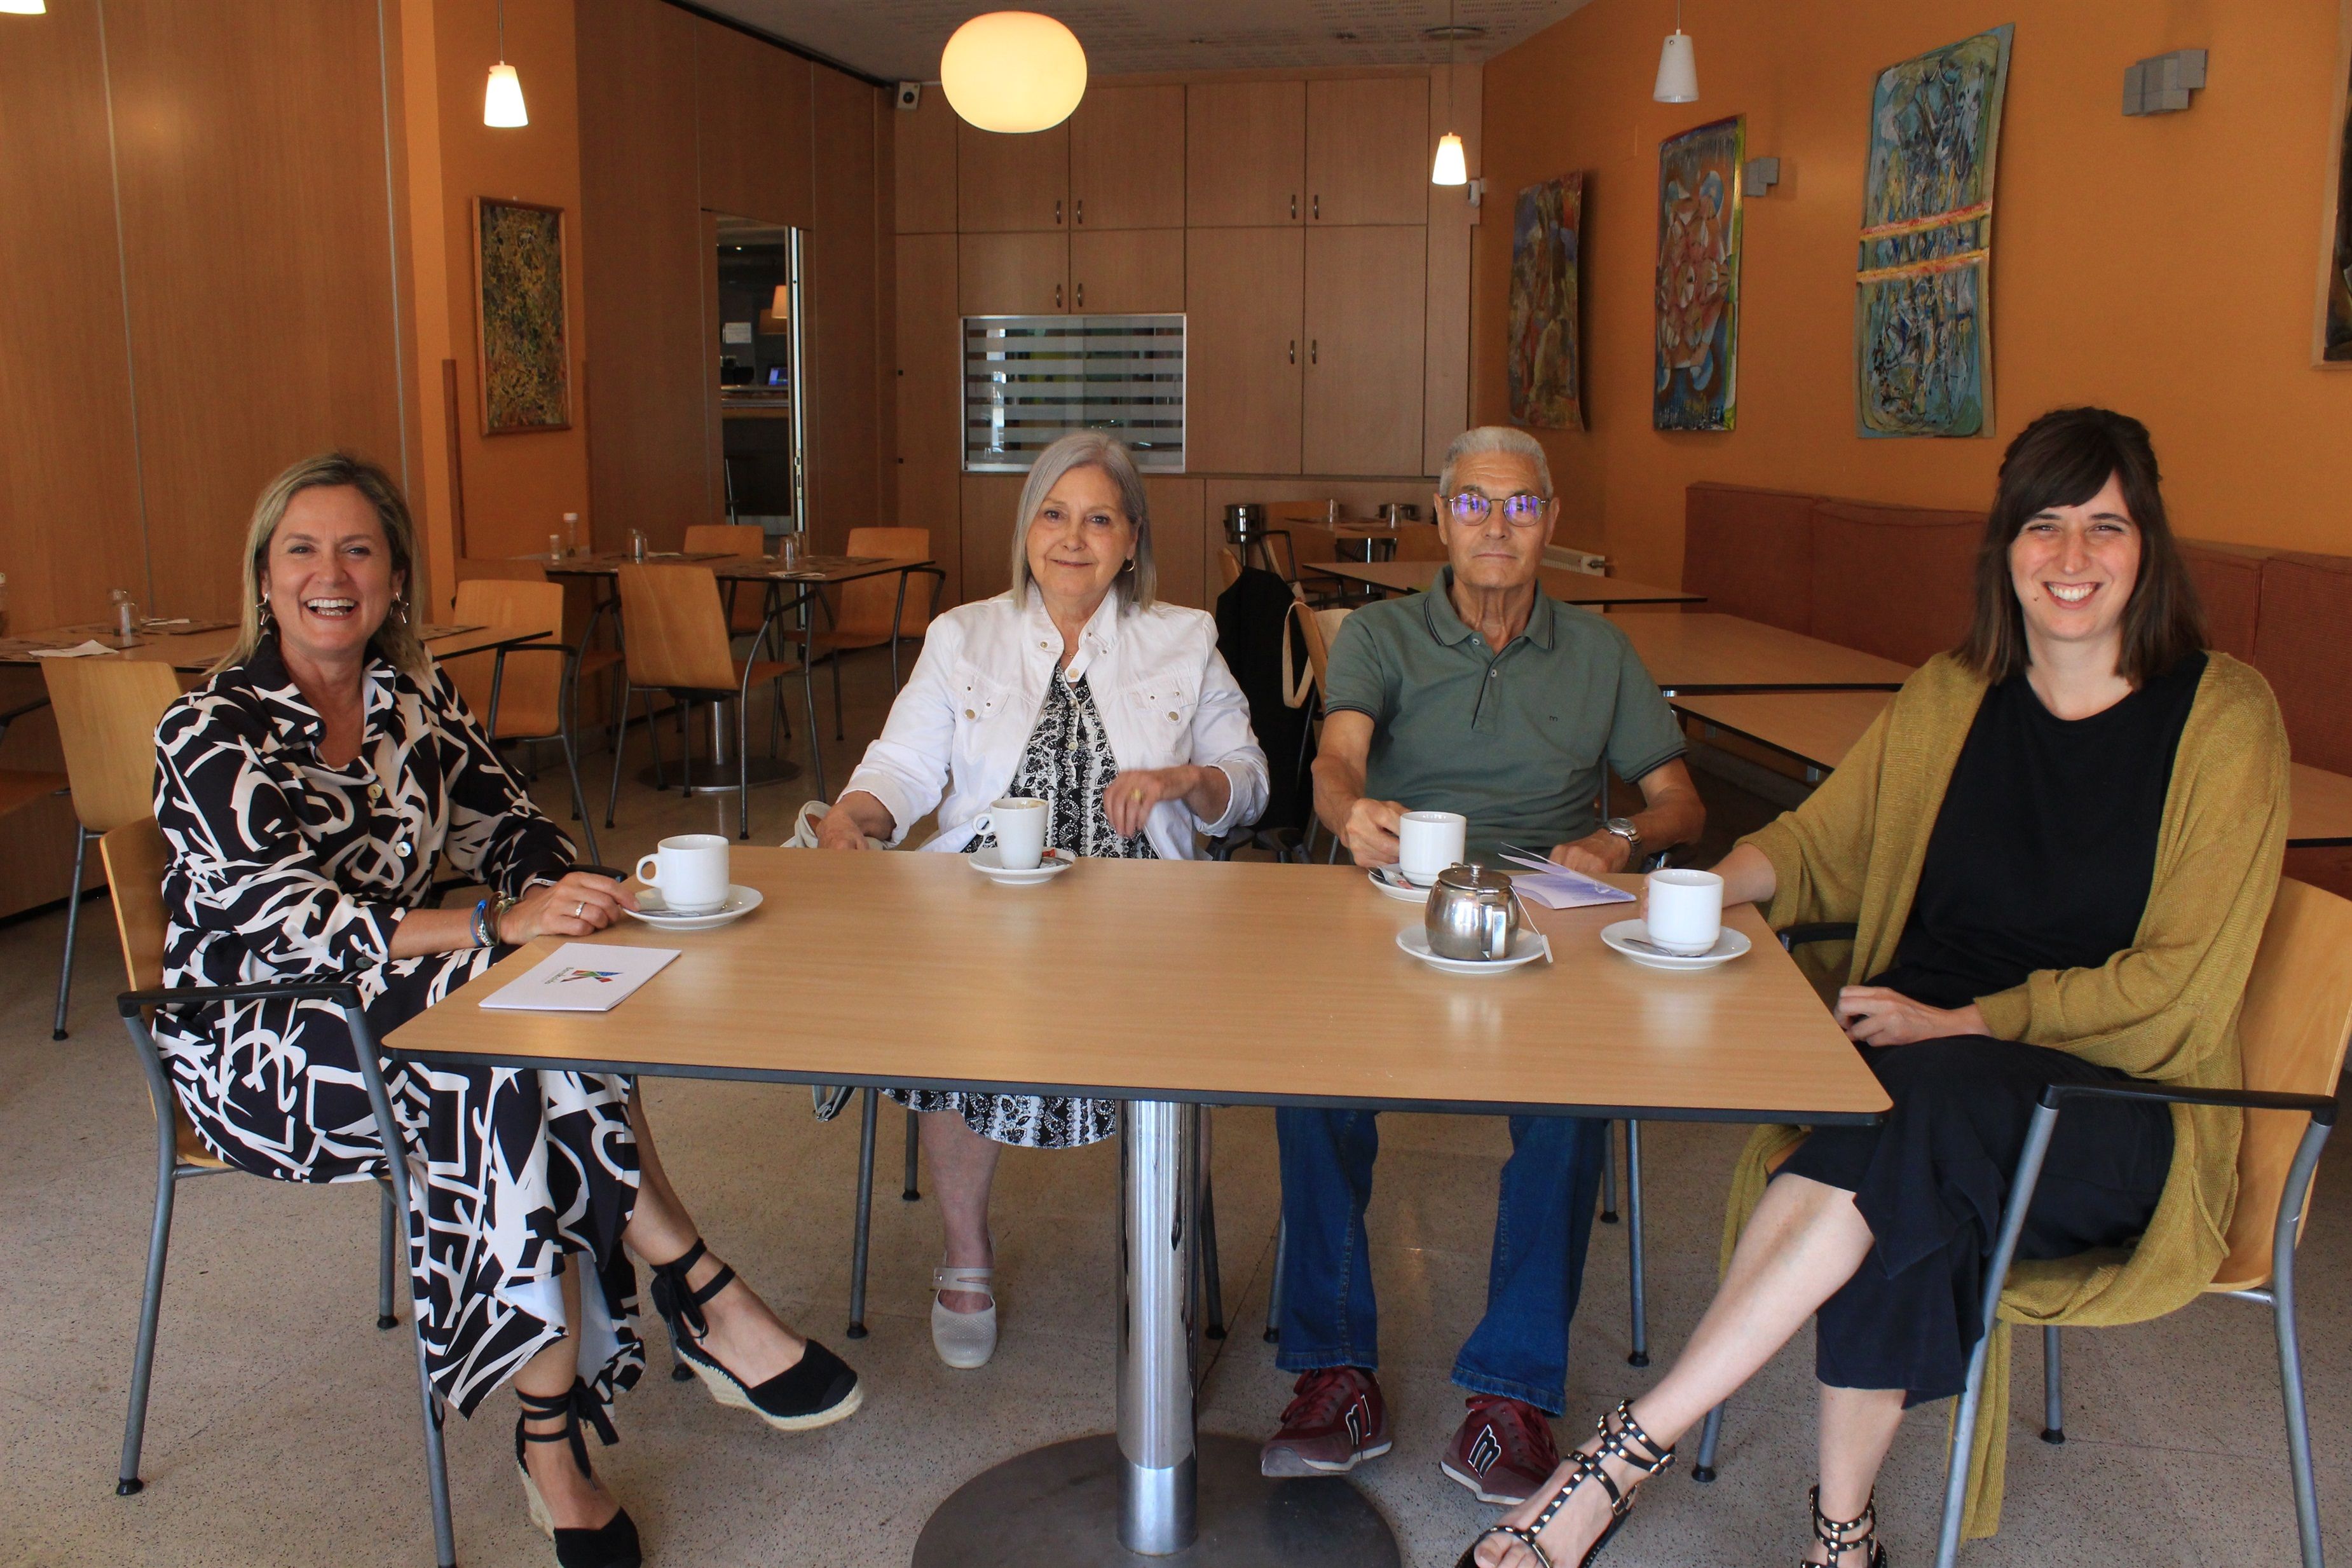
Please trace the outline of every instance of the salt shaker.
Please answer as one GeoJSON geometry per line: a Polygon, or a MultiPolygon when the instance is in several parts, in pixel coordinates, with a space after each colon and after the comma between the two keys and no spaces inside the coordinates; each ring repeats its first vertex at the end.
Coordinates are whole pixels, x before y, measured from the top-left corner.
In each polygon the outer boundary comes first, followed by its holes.
{"type": "Polygon", "coordinates": [[[137,610],[128,589],[110,590],[110,596],[113,605],[116,631],[126,644],[135,636],[137,626],[137,610]]]}

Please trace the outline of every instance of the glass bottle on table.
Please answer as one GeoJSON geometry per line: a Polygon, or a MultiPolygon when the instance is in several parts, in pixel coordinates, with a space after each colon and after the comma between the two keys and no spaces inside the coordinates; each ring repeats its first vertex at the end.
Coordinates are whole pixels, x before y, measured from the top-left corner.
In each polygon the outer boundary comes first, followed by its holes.
{"type": "Polygon", "coordinates": [[[129,589],[118,588],[110,591],[115,631],[121,646],[127,647],[134,643],[138,623],[137,607],[129,589]]]}
{"type": "Polygon", "coordinates": [[[567,558],[580,554],[583,549],[580,538],[579,513],[568,511],[562,514],[562,555],[567,558]]]}

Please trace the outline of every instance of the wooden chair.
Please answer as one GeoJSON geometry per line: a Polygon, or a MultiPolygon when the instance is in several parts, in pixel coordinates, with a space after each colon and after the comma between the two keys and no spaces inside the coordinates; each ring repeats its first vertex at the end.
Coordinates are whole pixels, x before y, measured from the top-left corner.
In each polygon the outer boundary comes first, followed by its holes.
{"type": "Polygon", "coordinates": [[[1239,555],[1233,546],[1220,546],[1217,554],[1217,561],[1221,579],[1220,591],[1232,588],[1238,580],[1244,568],[1239,555]]]}
{"type": "Polygon", "coordinates": [[[118,659],[43,660],[44,675],[55,714],[78,825],[65,946],[58,983],[53,1039],[65,1040],[72,967],[77,946],[79,906],[88,842],[117,827],[152,816],[156,751],[154,732],[165,709],[182,695],[177,674],[167,663],[118,659]]]}
{"type": "MultiPolygon", "coordinates": [[[[759,558],[766,552],[766,537],[760,526],[749,524],[692,524],[685,529],[683,549],[689,554],[717,553],[741,558],[759,558]]],[[[728,610],[728,629],[732,637],[759,632],[766,622],[764,590],[730,580],[720,590],[728,610]]]]}
{"type": "MultiPolygon", "coordinates": [[[[213,997],[220,988],[163,988],[163,968],[167,929],[162,886],[171,856],[166,839],[151,816],[110,829],[99,841],[130,986],[118,1003],[147,1081],[157,1129],[157,1188],[116,1493],[123,1497],[143,1490],[139,1469],[177,1185],[184,1180],[234,1169],[207,1148],[186,1120],[150,1028],[156,1007],[213,997]]],[[[359,1045],[362,1074],[386,1148],[402,1146],[356,990],[347,984],[237,987],[239,993],[321,996],[341,1004],[359,1045]]],[[[394,1160],[380,1180],[378,1330],[397,1326],[394,1289],[406,1207],[406,1163],[394,1160]]],[[[421,1340],[415,1344],[422,1396],[429,1489],[440,1564],[455,1563],[437,1398],[426,1375],[421,1340]]]]}
{"type": "MultiPolygon", "coordinates": [[[[2281,880],[2242,999],[2238,1026],[2243,1090],[2218,1091],[2151,1084],[2060,1084],[2044,1091],[2029,1127],[1987,1273],[1982,1322],[1992,1323],[2054,1124],[2068,1099],[2096,1097],[2237,1107],[2246,1113],[2237,1163],[2238,1196],[2227,1236],[2231,1249],[2205,1291],[2272,1307],[2302,1559],[2305,1568],[2321,1568],[2321,1543],[2294,1302],[2296,1247],[2309,1210],[2314,1172],[2337,1112],[2335,1092],[2352,1038],[2352,902],[2292,879],[2281,880]]],[[[1958,1554],[1974,1434],[1989,1357],[1990,1334],[1976,1346],[1951,1435],[1938,1557],[1939,1568],[1951,1568],[1958,1554]]],[[[2045,1441],[2064,1442],[2060,1330],[2044,1326],[2045,1441]]],[[[1719,1406],[1706,1418],[1693,1477],[1710,1480],[1725,1408],[1719,1406]]],[[[1788,942],[1852,940],[1854,926],[1823,925],[1786,933],[1788,942]]],[[[2085,1275],[2101,1262],[2090,1257],[2078,1264],[2085,1275]]]]}
{"type": "Polygon", "coordinates": [[[497,580],[542,583],[548,581],[545,570],[535,561],[496,558],[461,559],[455,563],[456,580],[460,587],[468,582],[478,580],[497,580]]]}
{"type": "Polygon", "coordinates": [[[570,784],[574,819],[583,824],[591,862],[601,861],[578,770],[573,711],[579,653],[562,643],[564,592],[561,584],[478,578],[457,585],[454,610],[459,622],[536,629],[547,637],[544,643],[499,650],[487,661],[478,654],[461,656],[452,664],[452,677],[494,745],[506,739],[530,744],[553,740],[560,744],[570,784]]]}
{"type": "MultiPolygon", "coordinates": [[[[814,727],[813,690],[807,663],[734,658],[715,574],[701,565],[622,565],[618,570],[619,592],[628,632],[621,701],[621,728],[614,746],[614,764],[607,821],[610,827],[625,747],[628,699],[639,688],[666,691],[677,706],[684,789],[689,797],[694,789],[687,705],[698,702],[712,704],[716,737],[719,711],[727,702],[736,703],[740,837],[749,838],[748,708],[750,689],[756,684],[775,683],[780,712],[782,677],[801,673],[819,797],[825,795],[820,742],[814,727]]],[[[766,640],[772,611],[757,630],[752,653],[766,640]]],[[[659,746],[648,701],[647,720],[658,769],[659,746]]]]}
{"type": "MultiPolygon", "coordinates": [[[[47,770],[0,768],[0,818],[5,818],[50,798],[68,792],[69,783],[67,774],[47,770]]],[[[76,863],[68,898],[68,935],[60,970],[58,1009],[52,1039],[66,1039],[64,1025],[65,1002],[74,948],[74,930],[82,893],[83,862],[78,834],[76,863]]],[[[0,741],[16,720],[50,704],[46,696],[25,703],[0,714],[0,741]]],[[[43,666],[77,661],[44,660],[43,666]]]]}
{"type": "Polygon", "coordinates": [[[1450,554],[1441,537],[1437,525],[1407,523],[1396,526],[1392,560],[1450,562],[1450,554]]]}
{"type": "MultiPolygon", "coordinates": [[[[926,566],[844,583],[829,596],[830,629],[811,635],[812,650],[831,664],[836,718],[836,739],[843,738],[840,656],[845,651],[887,644],[891,653],[893,695],[899,689],[899,647],[901,641],[923,636],[935,614],[947,575],[940,568],[926,566]],[[907,601],[909,578],[919,575],[931,580],[928,601],[915,607],[910,617],[907,601]]],[[[850,529],[845,550],[852,556],[928,559],[931,549],[927,528],[863,527],[850,529]]]]}

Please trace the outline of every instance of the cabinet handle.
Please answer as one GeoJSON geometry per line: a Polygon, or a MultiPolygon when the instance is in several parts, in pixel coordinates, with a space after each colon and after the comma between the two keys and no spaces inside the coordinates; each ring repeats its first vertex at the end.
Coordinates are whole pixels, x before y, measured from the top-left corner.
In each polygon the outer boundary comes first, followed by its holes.
{"type": "Polygon", "coordinates": [[[1077,198],[1075,204],[1075,221],[1077,225],[1082,226],[1084,222],[1084,208],[1083,198],[1077,198]]]}
{"type": "Polygon", "coordinates": [[[1290,220],[1296,222],[1298,218],[1298,204],[1295,192],[1290,197],[1290,220]]]}
{"type": "Polygon", "coordinates": [[[1319,364],[1319,340],[1310,340],[1310,365],[1319,364]]]}
{"type": "Polygon", "coordinates": [[[1055,203],[1055,222],[1057,226],[1061,225],[1063,222],[1064,203],[1062,199],[1057,198],[1055,203]]]}
{"type": "Polygon", "coordinates": [[[1076,284],[1075,289],[1075,303],[1077,309],[1084,310],[1084,287],[1082,280],[1076,284]]]}
{"type": "Polygon", "coordinates": [[[1063,308],[1064,287],[1061,283],[1056,283],[1055,292],[1055,308],[1057,311],[1063,308]]]}
{"type": "Polygon", "coordinates": [[[1295,367],[1297,362],[1296,347],[1296,339],[1289,340],[1288,354],[1288,362],[1295,367]]]}
{"type": "Polygon", "coordinates": [[[1315,221],[1319,221],[1319,193],[1312,196],[1312,215],[1315,221]]]}

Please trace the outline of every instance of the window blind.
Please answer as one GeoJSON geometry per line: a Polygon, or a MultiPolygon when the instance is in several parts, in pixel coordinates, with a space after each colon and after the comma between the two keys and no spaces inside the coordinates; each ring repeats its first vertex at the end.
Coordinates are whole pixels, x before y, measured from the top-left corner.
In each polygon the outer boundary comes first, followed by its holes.
{"type": "Polygon", "coordinates": [[[963,468],[970,472],[1024,473],[1047,444],[1074,429],[1099,429],[1117,435],[1131,448],[1139,467],[1148,472],[1181,472],[1184,467],[1184,317],[1181,315],[992,317],[963,318],[963,468]]]}

